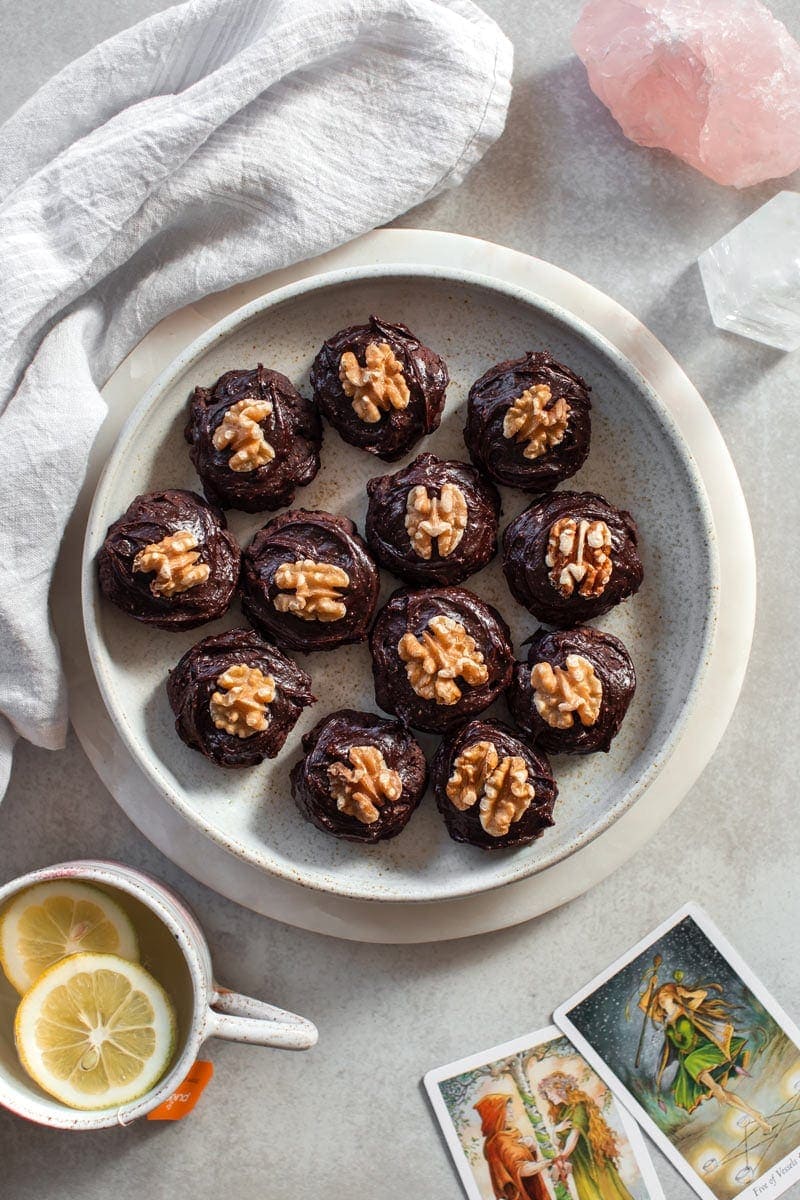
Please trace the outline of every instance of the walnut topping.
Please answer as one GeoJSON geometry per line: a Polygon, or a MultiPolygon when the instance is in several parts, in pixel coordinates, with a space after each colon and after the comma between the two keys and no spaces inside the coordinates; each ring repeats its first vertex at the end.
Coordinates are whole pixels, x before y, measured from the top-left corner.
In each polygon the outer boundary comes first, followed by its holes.
{"type": "Polygon", "coordinates": [[[241,663],[233,665],[217,678],[216,686],[222,690],[213,692],[209,706],[210,714],[215,727],[242,739],[250,737],[266,729],[269,722],[267,707],[276,698],[275,679],[270,675],[264,675],[260,669],[241,663]]]}
{"type": "Polygon", "coordinates": [[[576,584],[580,584],[579,594],[584,597],[596,597],[602,594],[612,573],[611,544],[611,533],[605,522],[564,517],[552,524],[549,534],[545,564],[550,569],[549,576],[551,583],[566,598],[573,594],[576,584]]]}
{"type": "Polygon", "coordinates": [[[468,746],[454,761],[452,773],[446,785],[446,794],[456,808],[463,811],[474,805],[483,795],[486,780],[498,765],[499,757],[494,744],[488,741],[480,741],[468,746]]]}
{"type": "Polygon", "coordinates": [[[397,772],[389,768],[381,751],[375,745],[352,746],[347,753],[351,767],[342,762],[335,762],[328,767],[331,796],[336,800],[339,811],[366,824],[372,824],[380,818],[379,809],[386,801],[397,801],[402,793],[402,780],[397,772]]]}
{"type": "Polygon", "coordinates": [[[210,566],[199,561],[200,555],[196,548],[199,542],[190,530],[180,530],[165,537],[158,543],[149,544],[136,555],[133,562],[133,570],[145,573],[156,572],[155,577],[150,584],[150,591],[157,596],[170,597],[206,582],[210,574],[210,566]]]}
{"type": "Polygon", "coordinates": [[[234,451],[228,460],[229,469],[239,472],[249,472],[272,461],[275,457],[275,450],[266,439],[260,423],[272,413],[273,407],[269,400],[243,399],[228,408],[212,439],[214,447],[219,450],[230,448],[234,451]]]}
{"type": "Polygon", "coordinates": [[[444,483],[438,496],[429,496],[427,488],[423,485],[416,486],[409,491],[407,499],[405,524],[414,552],[420,557],[426,560],[430,559],[434,542],[441,558],[445,558],[452,554],[462,540],[467,521],[467,501],[461,489],[452,483],[444,483]]]}
{"type": "Polygon", "coordinates": [[[350,579],[348,572],[333,564],[307,559],[281,564],[275,574],[275,582],[278,587],[294,594],[277,594],[272,602],[277,611],[291,614],[303,620],[327,623],[343,618],[346,614],[346,606],[340,594],[340,589],[349,587],[350,579]]]}
{"type": "Polygon", "coordinates": [[[398,654],[406,666],[407,677],[415,693],[423,699],[434,700],[437,704],[450,705],[457,703],[462,693],[455,680],[459,675],[468,685],[483,685],[488,680],[488,669],[475,641],[459,622],[443,615],[432,617],[420,640],[410,632],[405,633],[398,644],[398,654]]]}
{"type": "Polygon", "coordinates": [[[572,727],[576,711],[583,726],[590,726],[596,723],[601,709],[603,692],[602,683],[590,662],[580,655],[571,654],[566,657],[566,668],[554,667],[547,661],[538,662],[531,670],[531,685],[534,690],[534,702],[538,713],[552,728],[566,729],[572,727]]]}
{"type": "Polygon", "coordinates": [[[339,377],[346,395],[352,398],[352,406],[358,417],[366,423],[378,423],[383,413],[393,409],[405,409],[410,402],[410,392],[403,373],[403,367],[387,343],[368,343],[365,352],[366,367],[361,367],[354,353],[348,351],[342,354],[339,366],[339,377]]]}
{"type": "Polygon", "coordinates": [[[452,773],[446,785],[446,794],[455,807],[463,811],[479,802],[479,816],[482,827],[491,837],[503,837],[508,833],[510,826],[521,818],[530,805],[535,795],[535,789],[529,781],[528,769],[524,759],[518,756],[506,756],[500,759],[496,746],[491,741],[480,741],[469,746],[454,761],[452,773]]]}
{"type": "Polygon", "coordinates": [[[536,791],[529,781],[527,765],[521,756],[506,756],[488,778],[480,804],[480,821],[485,831],[492,837],[502,837],[507,834],[512,823],[519,821],[530,805],[536,791]]]}
{"type": "Polygon", "coordinates": [[[535,384],[520,395],[506,412],[503,424],[503,434],[505,438],[527,443],[523,452],[525,458],[537,459],[549,448],[560,443],[564,438],[569,417],[569,405],[563,396],[551,404],[552,392],[548,384],[535,384]]]}

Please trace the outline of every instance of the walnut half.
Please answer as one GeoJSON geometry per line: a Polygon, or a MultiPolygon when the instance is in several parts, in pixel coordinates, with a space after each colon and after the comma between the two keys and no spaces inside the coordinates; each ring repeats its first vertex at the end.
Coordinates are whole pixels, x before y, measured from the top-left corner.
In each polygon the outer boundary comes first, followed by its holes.
{"type": "Polygon", "coordinates": [[[417,555],[425,560],[430,560],[434,543],[441,558],[451,555],[461,542],[466,527],[468,513],[466,499],[461,489],[452,483],[445,483],[437,496],[431,496],[424,485],[416,486],[409,490],[406,506],[405,527],[410,537],[412,548],[417,555]]]}
{"type": "Polygon", "coordinates": [[[275,584],[284,591],[273,598],[273,605],[277,611],[291,614],[303,620],[327,623],[344,618],[347,611],[339,590],[349,586],[350,578],[347,572],[333,564],[306,559],[281,564],[275,574],[275,584]]]}
{"type": "Polygon", "coordinates": [[[352,407],[359,418],[366,423],[377,423],[383,414],[391,409],[403,410],[410,402],[410,390],[403,374],[403,367],[388,344],[371,342],[366,346],[365,355],[366,367],[361,367],[354,353],[348,351],[342,354],[339,365],[339,377],[345,394],[352,398],[352,407]]]}
{"type": "Polygon", "coordinates": [[[209,565],[199,562],[200,555],[196,548],[199,542],[190,530],[180,530],[165,537],[159,542],[148,545],[135,556],[133,563],[134,571],[146,573],[155,572],[155,577],[150,584],[150,591],[157,596],[170,597],[206,582],[211,574],[209,565]]]}
{"type": "Polygon", "coordinates": [[[506,412],[503,423],[503,434],[506,439],[514,438],[518,442],[525,442],[524,457],[531,459],[539,458],[546,450],[562,441],[566,432],[569,416],[569,407],[566,399],[562,397],[552,403],[552,392],[548,384],[537,384],[522,393],[506,412]]]}
{"type": "Polygon", "coordinates": [[[467,747],[456,759],[446,787],[446,794],[455,807],[463,811],[479,802],[479,818],[484,831],[492,837],[502,837],[508,834],[511,824],[521,819],[535,797],[535,789],[530,782],[527,765],[521,756],[504,756],[501,760],[494,742],[481,741],[467,747]]]}
{"type": "Polygon", "coordinates": [[[457,703],[462,693],[455,681],[460,676],[469,685],[478,686],[487,682],[488,674],[483,655],[474,640],[460,623],[444,615],[438,615],[433,617],[419,639],[409,631],[405,633],[398,643],[398,654],[406,666],[407,677],[415,693],[423,699],[447,706],[457,703]]]}
{"type": "Polygon", "coordinates": [[[275,681],[271,675],[264,675],[260,669],[241,663],[233,665],[217,678],[216,685],[219,690],[213,693],[209,705],[210,714],[215,727],[242,739],[247,738],[265,730],[269,724],[268,706],[276,697],[275,681]]]}
{"type": "Polygon", "coordinates": [[[260,423],[273,412],[272,402],[265,400],[243,399],[228,408],[212,439],[214,447],[219,450],[230,448],[233,452],[228,460],[229,469],[238,472],[250,472],[272,461],[275,457],[275,451],[271,444],[267,441],[260,423]]]}
{"type": "Polygon", "coordinates": [[[550,570],[549,577],[552,584],[565,598],[571,596],[579,583],[579,594],[584,597],[597,597],[602,594],[611,575],[613,566],[611,555],[611,533],[606,523],[601,520],[592,521],[563,516],[550,527],[545,563],[550,570]]]}
{"type": "Polygon", "coordinates": [[[554,667],[546,661],[535,664],[531,671],[531,683],[535,707],[540,716],[553,728],[566,729],[574,725],[573,713],[577,713],[582,725],[587,727],[596,724],[601,709],[603,692],[602,683],[590,662],[580,655],[571,654],[566,657],[566,668],[554,667]]]}
{"type": "Polygon", "coordinates": [[[372,824],[380,818],[379,810],[385,802],[398,800],[402,793],[402,781],[400,775],[388,766],[380,749],[374,746],[352,746],[348,752],[350,767],[342,762],[335,762],[328,767],[331,796],[336,800],[339,811],[366,824],[372,824]]]}
{"type": "Polygon", "coordinates": [[[483,795],[486,779],[498,765],[499,757],[494,744],[489,741],[480,741],[468,746],[455,760],[452,772],[446,786],[446,794],[456,808],[463,811],[473,806],[483,795]]]}

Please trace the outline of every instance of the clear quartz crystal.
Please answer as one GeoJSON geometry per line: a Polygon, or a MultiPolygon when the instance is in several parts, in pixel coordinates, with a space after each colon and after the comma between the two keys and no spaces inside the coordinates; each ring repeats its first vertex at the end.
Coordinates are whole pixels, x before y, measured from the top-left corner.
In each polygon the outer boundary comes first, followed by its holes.
{"type": "Polygon", "coordinates": [[[785,351],[800,349],[800,194],[784,190],[733,229],[701,255],[698,261],[708,302],[714,322],[719,327],[785,351]]]}

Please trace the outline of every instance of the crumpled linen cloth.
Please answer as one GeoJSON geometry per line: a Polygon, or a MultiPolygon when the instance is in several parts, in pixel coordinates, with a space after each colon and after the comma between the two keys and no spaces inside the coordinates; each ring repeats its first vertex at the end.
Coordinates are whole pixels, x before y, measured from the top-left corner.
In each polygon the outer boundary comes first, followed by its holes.
{"type": "Polygon", "coordinates": [[[216,290],[317,254],[368,230],[460,181],[502,130],[510,94],[511,46],[497,25],[468,0],[192,0],[150,18],[97,47],[52,78],[0,131],[0,796],[5,790],[17,735],[50,749],[64,745],[67,711],[65,686],[48,609],[49,583],[65,525],[83,480],[88,453],[106,412],[99,388],[143,335],[169,312],[216,290]]]}

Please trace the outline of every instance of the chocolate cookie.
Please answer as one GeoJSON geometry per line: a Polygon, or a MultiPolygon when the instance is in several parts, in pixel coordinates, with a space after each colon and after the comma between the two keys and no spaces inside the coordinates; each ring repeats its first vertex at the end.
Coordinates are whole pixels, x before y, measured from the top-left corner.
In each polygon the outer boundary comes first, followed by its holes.
{"type": "Polygon", "coordinates": [[[496,489],[485,481],[473,467],[456,461],[444,461],[431,454],[422,454],[406,467],[394,474],[371,478],[366,485],[369,498],[365,531],[368,544],[378,562],[390,572],[411,583],[434,585],[459,583],[487,564],[497,551],[497,519],[501,504],[496,489]]]}
{"type": "Polygon", "coordinates": [[[210,389],[197,387],[190,400],[185,436],[190,445],[190,456],[209,500],[222,506],[253,512],[276,509],[292,502],[297,487],[310,483],[320,469],[321,421],[313,403],[303,398],[287,377],[260,365],[255,369],[232,370],[222,375],[210,389]]]}
{"type": "Polygon", "coordinates": [[[327,650],[343,644],[364,640],[377,603],[380,575],[352,521],[327,513],[298,509],[279,514],[258,531],[242,555],[242,607],[249,620],[266,636],[283,647],[300,651],[327,650]]]}
{"type": "Polygon", "coordinates": [[[110,526],[97,558],[100,589],[115,605],[139,621],[169,630],[191,629],[223,615],[231,603],[239,577],[240,550],[226,523],[224,515],[194,492],[175,489],[136,496],[124,514],[110,526]]]}
{"type": "Polygon", "coordinates": [[[427,764],[421,748],[401,722],[387,720],[374,714],[345,709],[328,715],[303,737],[305,756],[296,763],[291,772],[292,794],[301,813],[320,830],[350,841],[373,843],[393,837],[403,830],[424,794],[427,783],[427,764]]]}
{"type": "Polygon", "coordinates": [[[315,398],[323,414],[345,441],[390,462],[405,455],[421,437],[434,431],[440,423],[449,376],[446,364],[440,356],[420,342],[405,325],[388,323],[372,315],[367,325],[347,327],[325,341],[312,365],[311,380],[315,398]]]}
{"type": "Polygon", "coordinates": [[[504,556],[503,567],[509,587],[516,600],[542,621],[558,627],[570,627],[605,613],[638,590],[643,579],[643,567],[637,550],[638,534],[636,523],[630,513],[616,508],[598,494],[563,491],[533,503],[506,528],[503,539],[504,556]]]}
{"type": "Polygon", "coordinates": [[[468,722],[440,744],[432,764],[432,779],[437,805],[452,839],[488,850],[525,846],[536,840],[553,822],[552,814],[558,791],[547,757],[516,736],[510,727],[499,721],[476,719],[468,722]]]}
{"type": "Polygon", "coordinates": [[[607,752],[622,723],[636,689],[636,678],[633,664],[626,648],[618,638],[590,627],[580,627],[570,630],[549,632],[539,628],[530,640],[527,662],[516,664],[507,697],[510,710],[518,726],[550,753],[585,754],[600,750],[607,752]]]}
{"type": "Polygon", "coordinates": [[[277,755],[304,708],[314,702],[310,677],[293,661],[250,629],[239,628],[203,639],[185,653],[169,676],[167,683],[168,698],[176,719],[176,729],[182,741],[221,767],[248,767],[277,755]]]}
{"type": "Polygon", "coordinates": [[[499,613],[466,589],[450,587],[414,591],[407,589],[396,591],[379,613],[370,636],[376,699],[379,706],[414,727],[432,732],[447,732],[490,705],[508,683],[513,663],[509,629],[499,613]]]}
{"type": "Polygon", "coordinates": [[[583,379],[546,352],[529,352],[521,358],[502,362],[494,366],[472,385],[469,393],[464,437],[473,462],[498,483],[530,492],[547,492],[579,470],[589,453],[591,430],[590,388],[583,379]]]}

